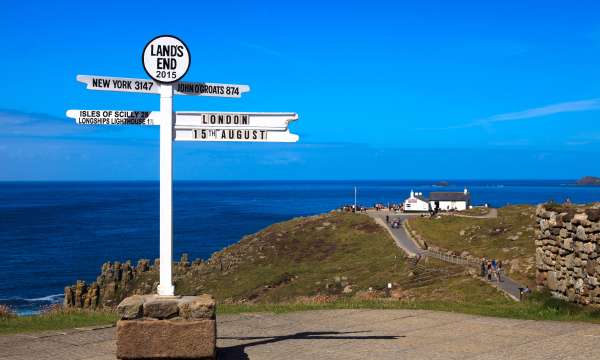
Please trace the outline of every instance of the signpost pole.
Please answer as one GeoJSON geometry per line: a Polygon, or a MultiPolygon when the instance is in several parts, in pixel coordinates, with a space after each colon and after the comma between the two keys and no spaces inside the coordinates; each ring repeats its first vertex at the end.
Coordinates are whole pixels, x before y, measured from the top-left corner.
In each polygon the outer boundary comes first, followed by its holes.
{"type": "Polygon", "coordinates": [[[173,141],[173,85],[161,85],[160,90],[160,111],[161,115],[160,128],[160,282],[158,288],[158,295],[163,296],[174,296],[174,287],[172,283],[172,243],[173,231],[172,190],[173,178],[172,163],[173,159],[172,155],[173,141]]]}

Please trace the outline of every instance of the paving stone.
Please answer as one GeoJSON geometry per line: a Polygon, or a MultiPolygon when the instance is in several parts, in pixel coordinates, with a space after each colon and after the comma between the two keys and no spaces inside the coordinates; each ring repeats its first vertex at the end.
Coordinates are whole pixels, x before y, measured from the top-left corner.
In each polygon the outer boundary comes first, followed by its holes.
{"type": "MultiPolygon", "coordinates": [[[[331,359],[500,359],[594,359],[598,357],[598,345],[600,341],[600,325],[587,323],[517,320],[420,310],[326,310],[300,312],[285,314],[248,314],[222,315],[217,318],[219,360],[228,359],[331,359]]],[[[116,352],[115,328],[93,330],[53,332],[0,336],[0,360],[56,359],[114,360],[116,352]]],[[[147,342],[138,347],[148,347],[147,342]]]]}

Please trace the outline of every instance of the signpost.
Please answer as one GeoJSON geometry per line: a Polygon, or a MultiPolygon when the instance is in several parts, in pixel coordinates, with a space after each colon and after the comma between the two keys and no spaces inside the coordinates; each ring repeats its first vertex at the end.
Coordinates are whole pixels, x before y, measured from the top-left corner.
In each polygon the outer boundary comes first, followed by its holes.
{"type": "MultiPolygon", "coordinates": [[[[93,75],[78,75],[77,80],[83,83],[87,84],[87,89],[93,90],[131,92],[156,94],[160,94],[160,83],[147,79],[101,76],[93,75]]],[[[200,82],[176,82],[174,90],[174,94],[179,95],[188,95],[233,98],[240,98],[243,93],[250,91],[250,87],[247,85],[216,83],[200,82]]]]}
{"type": "Polygon", "coordinates": [[[203,83],[179,82],[174,90],[175,94],[182,95],[210,96],[217,97],[240,98],[242,93],[249,92],[251,88],[247,85],[226,84],[216,83],[203,83]]]}
{"type": "Polygon", "coordinates": [[[75,119],[77,124],[86,125],[159,125],[160,119],[160,112],[139,111],[119,110],[67,110],[67,116],[75,119]]]}
{"type": "Polygon", "coordinates": [[[219,128],[223,129],[230,128],[249,128],[265,130],[275,130],[284,131],[287,129],[290,122],[297,120],[298,116],[294,113],[254,113],[232,112],[176,112],[176,128],[192,128],[196,127],[205,128],[219,128]]]}
{"type": "Polygon", "coordinates": [[[175,136],[175,140],[180,141],[201,141],[214,142],[218,141],[223,142],[297,142],[299,139],[298,135],[292,134],[288,131],[274,131],[254,129],[220,129],[208,128],[178,129],[176,128],[175,136]]]}
{"type": "Polygon", "coordinates": [[[173,112],[173,95],[187,95],[238,98],[244,93],[250,91],[250,86],[231,84],[192,82],[179,82],[188,72],[191,62],[191,57],[188,47],[177,37],[165,35],[156,37],[146,44],[142,53],[142,61],[146,72],[152,80],[88,75],[78,75],[77,80],[87,84],[87,89],[94,90],[160,94],[160,111],[102,110],[67,110],[67,116],[75,119],[77,124],[86,125],[160,125],[160,280],[158,288],[158,296],[174,296],[174,287],[172,283],[172,237],[173,233],[172,208],[172,161],[173,141],[240,142],[298,142],[299,136],[289,132],[289,123],[298,119],[297,113],[215,112],[173,112]]]}

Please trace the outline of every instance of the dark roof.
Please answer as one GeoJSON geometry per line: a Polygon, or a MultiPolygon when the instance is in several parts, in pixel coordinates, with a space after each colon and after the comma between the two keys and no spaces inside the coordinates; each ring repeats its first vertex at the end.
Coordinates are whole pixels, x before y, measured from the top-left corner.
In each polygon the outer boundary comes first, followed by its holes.
{"type": "Polygon", "coordinates": [[[465,194],[464,192],[431,192],[429,195],[429,200],[432,201],[467,201],[467,203],[470,199],[470,195],[469,193],[465,194]]]}

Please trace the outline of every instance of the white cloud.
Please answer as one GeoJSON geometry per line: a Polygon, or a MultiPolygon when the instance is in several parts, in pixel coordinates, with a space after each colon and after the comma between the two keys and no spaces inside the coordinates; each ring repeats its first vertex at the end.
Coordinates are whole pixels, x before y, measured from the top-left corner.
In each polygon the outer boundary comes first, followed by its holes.
{"type": "Polygon", "coordinates": [[[544,117],[557,114],[575,112],[587,111],[600,109],[600,98],[594,98],[594,99],[565,102],[514,112],[499,114],[467,123],[438,128],[422,129],[420,130],[442,130],[466,128],[489,125],[494,123],[520,120],[544,117]]]}

